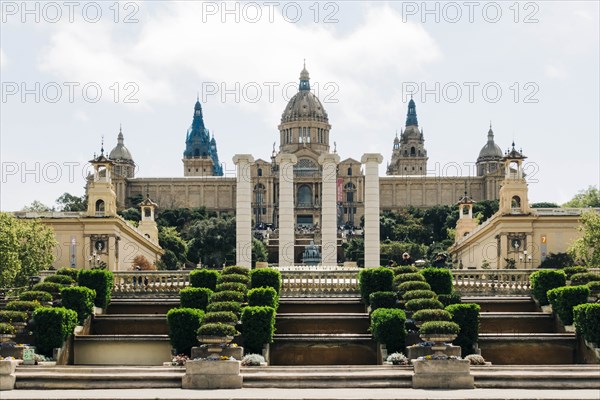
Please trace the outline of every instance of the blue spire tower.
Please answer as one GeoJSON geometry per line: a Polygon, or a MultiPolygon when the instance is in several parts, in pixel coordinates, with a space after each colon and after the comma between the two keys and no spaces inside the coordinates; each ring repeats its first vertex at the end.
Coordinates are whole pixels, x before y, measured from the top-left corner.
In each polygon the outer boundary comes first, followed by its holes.
{"type": "Polygon", "coordinates": [[[205,126],[203,116],[201,103],[198,98],[194,108],[193,122],[187,132],[186,139],[186,147],[183,154],[184,172],[184,176],[223,176],[223,171],[218,156],[216,140],[205,126]]]}

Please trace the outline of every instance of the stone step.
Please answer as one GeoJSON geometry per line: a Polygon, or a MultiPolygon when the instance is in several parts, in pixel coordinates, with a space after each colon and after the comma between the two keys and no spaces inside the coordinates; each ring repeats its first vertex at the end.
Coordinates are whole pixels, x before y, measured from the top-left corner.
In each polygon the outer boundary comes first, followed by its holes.
{"type": "Polygon", "coordinates": [[[479,335],[478,345],[483,357],[494,364],[522,365],[573,364],[577,361],[576,353],[578,344],[575,334],[571,333],[483,333],[479,335]]]}
{"type": "Polygon", "coordinates": [[[280,334],[332,334],[355,333],[367,333],[370,325],[370,316],[366,313],[361,314],[349,313],[337,313],[333,314],[325,313],[305,313],[301,314],[293,313],[278,313],[276,320],[276,331],[280,334]]]}
{"type": "Polygon", "coordinates": [[[366,306],[362,304],[359,297],[353,296],[351,297],[321,298],[304,298],[282,297],[279,304],[278,313],[288,314],[295,313],[324,313],[328,314],[337,313],[366,313],[366,306]]]}
{"type": "Polygon", "coordinates": [[[600,365],[571,365],[567,366],[557,365],[530,365],[526,366],[516,365],[511,365],[501,366],[494,365],[490,366],[471,366],[471,373],[475,379],[476,388],[552,389],[600,389],[600,365]]]}
{"type": "Polygon", "coordinates": [[[180,388],[182,377],[186,370],[182,367],[127,367],[117,366],[105,367],[97,366],[91,367],[69,366],[44,367],[34,366],[21,366],[16,369],[16,389],[42,390],[53,389],[124,389],[147,388],[180,388]]]}
{"type": "Polygon", "coordinates": [[[540,312],[480,312],[480,333],[553,333],[555,329],[555,322],[553,314],[540,312]]]}
{"type": "Polygon", "coordinates": [[[276,334],[273,342],[270,346],[270,360],[272,365],[373,365],[377,364],[377,350],[375,342],[370,334],[276,334]]]}
{"type": "Polygon", "coordinates": [[[103,314],[94,316],[91,326],[91,334],[96,335],[133,334],[168,334],[168,326],[165,314],[103,314]]]}
{"type": "Polygon", "coordinates": [[[118,334],[114,335],[76,335],[74,339],[74,365],[114,365],[137,366],[157,366],[171,360],[171,345],[169,341],[168,335],[118,334]]]}
{"type": "Polygon", "coordinates": [[[474,303],[479,304],[481,308],[480,312],[537,312],[541,311],[530,296],[465,296],[461,298],[463,303],[474,303]]]}
{"type": "Polygon", "coordinates": [[[112,299],[107,310],[107,314],[146,314],[165,315],[170,309],[179,307],[179,295],[173,298],[141,298],[137,297],[112,299]]]}

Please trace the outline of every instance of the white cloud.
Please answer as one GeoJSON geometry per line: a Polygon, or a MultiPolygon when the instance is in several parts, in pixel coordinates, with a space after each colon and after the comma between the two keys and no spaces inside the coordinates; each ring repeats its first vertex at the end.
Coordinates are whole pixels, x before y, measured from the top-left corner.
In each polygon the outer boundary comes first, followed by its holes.
{"type": "Polygon", "coordinates": [[[563,67],[554,65],[546,65],[544,71],[546,77],[553,79],[563,79],[567,77],[567,73],[565,71],[563,67]]]}
{"type": "Polygon", "coordinates": [[[7,57],[2,48],[0,48],[0,68],[3,69],[8,65],[7,57]]]}

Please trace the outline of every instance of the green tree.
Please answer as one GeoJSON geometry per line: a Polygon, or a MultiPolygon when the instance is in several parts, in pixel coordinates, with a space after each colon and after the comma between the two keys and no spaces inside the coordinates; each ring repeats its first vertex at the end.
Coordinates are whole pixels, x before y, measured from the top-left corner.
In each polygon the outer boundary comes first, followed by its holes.
{"type": "Polygon", "coordinates": [[[579,229],[582,233],[581,237],[575,240],[568,250],[568,252],[573,258],[582,260],[588,266],[600,266],[600,214],[594,211],[590,211],[582,214],[580,220],[581,224],[579,229]]]}
{"type": "Polygon", "coordinates": [[[262,262],[267,261],[267,255],[268,257],[267,249],[265,245],[262,241],[255,238],[253,238],[252,241],[252,260],[251,262],[253,266],[258,262],[262,262]]]}
{"type": "Polygon", "coordinates": [[[66,192],[56,199],[56,203],[60,211],[68,212],[79,211],[87,211],[87,200],[85,195],[78,197],[66,192]]]}
{"type": "Polygon", "coordinates": [[[34,200],[31,204],[23,207],[21,211],[34,212],[41,212],[54,211],[54,209],[47,205],[37,200],[34,200]]]}
{"type": "Polygon", "coordinates": [[[17,219],[13,215],[6,213],[0,213],[0,287],[6,287],[23,286],[27,284],[29,276],[36,275],[39,271],[50,267],[55,259],[54,249],[57,243],[52,229],[38,221],[34,220],[17,219]]]}
{"type": "Polygon", "coordinates": [[[536,202],[538,203],[533,203],[529,206],[532,208],[557,208],[561,207],[557,204],[552,202],[536,202]]]}
{"type": "Polygon", "coordinates": [[[360,267],[364,265],[364,241],[363,237],[353,237],[346,242],[342,244],[344,252],[344,256],[346,260],[351,261],[356,261],[360,267]]]}
{"type": "Polygon", "coordinates": [[[213,217],[198,221],[189,229],[189,236],[193,239],[189,242],[188,253],[188,259],[196,264],[199,260],[205,265],[216,267],[222,266],[223,264],[234,262],[235,258],[236,230],[234,217],[227,216],[223,217],[213,217]]]}
{"type": "Polygon", "coordinates": [[[187,259],[188,247],[186,242],[181,237],[179,233],[174,227],[166,227],[163,226],[159,228],[158,238],[160,246],[166,251],[161,260],[164,265],[165,269],[173,270],[178,269],[178,266],[186,263],[187,259]]]}
{"type": "Polygon", "coordinates": [[[589,186],[588,189],[582,190],[569,201],[563,204],[562,207],[572,207],[576,208],[595,207],[600,207],[600,191],[594,186],[589,186]]]}
{"type": "Polygon", "coordinates": [[[125,219],[129,221],[139,222],[141,219],[141,213],[139,209],[140,208],[133,208],[133,207],[118,212],[118,214],[122,216],[125,219]]]}
{"type": "Polygon", "coordinates": [[[386,264],[390,260],[396,261],[398,263],[401,261],[403,252],[409,253],[412,259],[415,260],[424,258],[427,251],[427,246],[423,244],[400,242],[380,243],[380,260],[382,264],[386,264]]]}

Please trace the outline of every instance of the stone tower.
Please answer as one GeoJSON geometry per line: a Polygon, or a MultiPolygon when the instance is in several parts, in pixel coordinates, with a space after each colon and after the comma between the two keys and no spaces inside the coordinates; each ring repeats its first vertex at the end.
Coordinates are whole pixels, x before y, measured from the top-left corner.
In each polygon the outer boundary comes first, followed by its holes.
{"type": "Polygon", "coordinates": [[[158,245],[158,230],[157,225],[155,221],[155,212],[158,207],[158,205],[152,201],[148,194],[146,199],[139,204],[141,213],[141,219],[138,226],[143,235],[147,237],[149,240],[158,245]]]}
{"type": "Polygon", "coordinates": [[[112,182],[112,177],[114,162],[104,155],[104,148],[102,146],[100,155],[88,162],[94,167],[94,172],[92,176],[88,178],[87,191],[88,203],[87,216],[94,217],[111,217],[116,216],[117,211],[116,204],[116,196],[112,182]]]}
{"type": "Polygon", "coordinates": [[[184,172],[184,176],[223,176],[222,166],[219,161],[216,142],[214,136],[211,137],[210,133],[204,124],[201,104],[198,98],[194,108],[193,122],[187,132],[186,139],[186,148],[183,155],[184,172]]]}
{"type": "Polygon", "coordinates": [[[505,168],[504,173],[504,179],[499,193],[500,197],[499,212],[503,214],[528,214],[532,211],[529,206],[528,195],[528,188],[523,171],[523,162],[526,158],[521,151],[516,151],[514,141],[511,150],[507,151],[503,159],[505,168]]]}
{"type": "Polygon", "coordinates": [[[392,158],[387,170],[387,175],[426,175],[427,171],[427,152],[424,146],[424,140],[423,131],[419,130],[416,109],[416,105],[412,97],[409,102],[405,128],[401,133],[400,138],[396,137],[394,142],[392,158]]]}
{"type": "Polygon", "coordinates": [[[464,196],[460,199],[458,203],[459,211],[459,218],[456,225],[455,232],[455,242],[457,242],[462,238],[471,232],[477,225],[477,221],[473,217],[473,204],[475,203],[465,192],[464,196]]]}
{"type": "Polygon", "coordinates": [[[113,184],[115,191],[117,194],[117,207],[120,208],[125,207],[126,179],[135,177],[135,163],[129,150],[124,144],[124,138],[121,127],[120,127],[117,144],[111,151],[108,158],[114,162],[114,167],[113,184]]]}

